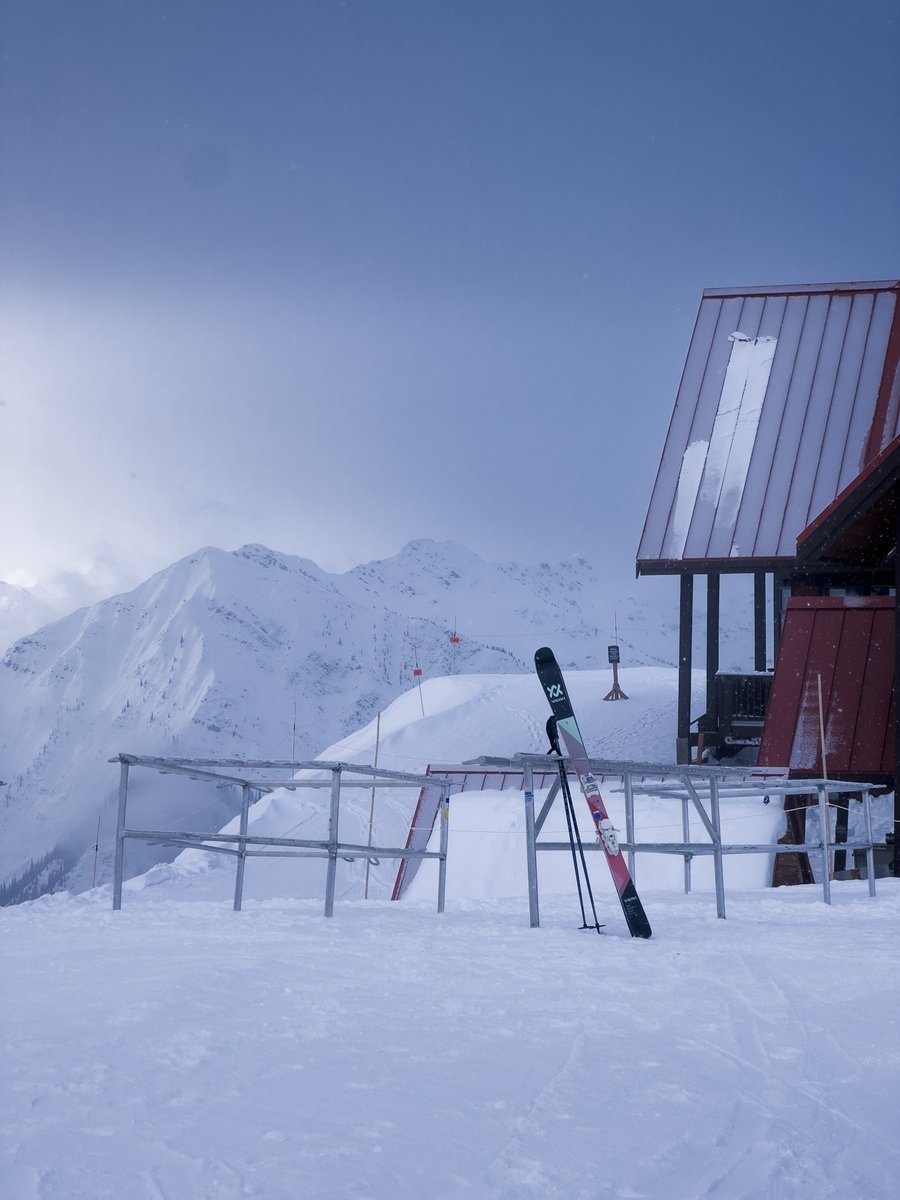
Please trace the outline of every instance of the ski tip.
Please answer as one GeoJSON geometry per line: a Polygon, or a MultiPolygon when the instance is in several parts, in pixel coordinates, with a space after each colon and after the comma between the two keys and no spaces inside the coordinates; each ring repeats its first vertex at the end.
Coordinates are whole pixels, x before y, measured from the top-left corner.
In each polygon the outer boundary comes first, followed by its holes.
{"type": "Polygon", "coordinates": [[[542,647],[535,651],[534,658],[535,664],[539,666],[548,662],[555,661],[555,656],[552,650],[548,647],[542,647]]]}

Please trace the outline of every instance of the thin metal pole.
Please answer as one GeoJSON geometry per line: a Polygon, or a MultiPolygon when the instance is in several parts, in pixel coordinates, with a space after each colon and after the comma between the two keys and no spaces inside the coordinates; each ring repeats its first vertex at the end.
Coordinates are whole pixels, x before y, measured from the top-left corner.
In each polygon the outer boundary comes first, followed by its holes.
{"type": "MultiPolygon", "coordinates": [[[[624,787],[626,827],[626,840],[632,847],[635,839],[633,782],[630,772],[625,772],[623,781],[624,787]]],[[[629,870],[633,882],[636,876],[635,851],[629,848],[627,855],[629,870]]]]}
{"type": "Polygon", "coordinates": [[[827,794],[824,785],[818,785],[818,807],[820,823],[820,837],[823,855],[823,870],[822,875],[823,897],[825,903],[831,905],[829,846],[829,824],[827,794]]]}
{"type": "Polygon", "coordinates": [[[242,787],[242,796],[239,831],[241,840],[239,843],[233,908],[236,912],[241,910],[245,865],[247,849],[246,837],[248,830],[248,824],[251,787],[245,783],[242,787]]]}
{"type": "Polygon", "coordinates": [[[339,765],[332,768],[331,804],[330,805],[328,831],[328,859],[326,877],[324,916],[333,917],[337,859],[338,832],[340,805],[341,769],[339,765]]]}
{"type": "Polygon", "coordinates": [[[535,838],[538,837],[552,807],[554,801],[560,790],[560,782],[558,776],[551,786],[540,811],[537,815],[535,821],[535,838]]]}
{"type": "Polygon", "coordinates": [[[120,778],[118,802],[113,889],[113,911],[121,910],[124,866],[124,833],[126,825],[126,814],[129,766],[127,762],[122,762],[120,766],[120,778]]]}
{"type": "Polygon", "coordinates": [[[690,777],[685,773],[681,779],[688,796],[692,802],[712,842],[716,843],[716,827],[714,822],[705,810],[696,789],[691,781],[690,777]]]}
{"type": "Polygon", "coordinates": [[[563,797],[563,805],[567,828],[568,843],[572,861],[577,893],[583,924],[583,929],[587,927],[582,886],[575,846],[575,838],[572,820],[573,811],[565,773],[565,767],[561,760],[557,760],[563,797]]]}
{"type": "MultiPolygon", "coordinates": [[[[683,837],[685,845],[690,844],[690,820],[689,801],[688,797],[683,797],[681,802],[682,806],[682,815],[683,837]]],[[[692,854],[687,851],[684,855],[684,895],[691,894],[692,882],[692,854]]]]}
{"type": "MultiPolygon", "coordinates": [[[[370,848],[372,843],[376,786],[375,781],[375,775],[373,779],[370,800],[367,844],[370,848]]],[[[378,763],[380,736],[380,710],[376,720],[376,737],[373,761],[373,766],[377,771],[378,763]]],[[[368,899],[371,857],[367,857],[365,870],[364,899],[368,899]]]]}
{"type": "Polygon", "coordinates": [[[538,890],[535,823],[533,780],[533,767],[530,761],[525,761],[523,774],[526,836],[526,854],[529,906],[530,927],[535,928],[540,926],[538,890]]]}
{"type": "Polygon", "coordinates": [[[725,920],[725,897],[720,812],[718,786],[718,781],[713,775],[710,779],[710,816],[715,831],[714,846],[714,868],[717,905],[717,917],[725,920]]]}
{"type": "Polygon", "coordinates": [[[91,888],[93,889],[96,884],[96,877],[99,848],[101,821],[101,815],[98,814],[97,827],[95,839],[91,888]]]}
{"type": "Polygon", "coordinates": [[[863,794],[863,801],[865,832],[867,844],[866,852],[868,887],[870,897],[875,897],[876,893],[874,860],[873,837],[870,803],[870,794],[867,789],[863,794]]]}
{"type": "Polygon", "coordinates": [[[445,786],[441,793],[439,813],[440,821],[439,846],[440,852],[438,871],[438,887],[437,910],[439,914],[444,912],[445,908],[446,888],[446,871],[449,836],[449,793],[445,786]]]}
{"type": "MultiPolygon", "coordinates": [[[[599,935],[603,929],[598,920],[584,849],[584,845],[581,838],[571,792],[568,783],[566,768],[562,758],[557,759],[563,796],[577,889],[583,923],[583,928],[594,928],[599,935]],[[590,924],[586,921],[586,914],[583,895],[587,895],[594,923],[590,924]],[[579,872],[579,862],[584,881],[584,889],[582,889],[579,872]]],[[[558,741],[555,747],[558,753],[558,741]]]]}

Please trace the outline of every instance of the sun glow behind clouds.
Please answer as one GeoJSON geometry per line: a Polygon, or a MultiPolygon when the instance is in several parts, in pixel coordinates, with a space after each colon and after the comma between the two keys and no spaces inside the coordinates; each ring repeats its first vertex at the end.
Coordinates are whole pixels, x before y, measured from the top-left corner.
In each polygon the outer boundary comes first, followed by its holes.
{"type": "Polygon", "coordinates": [[[28,589],[34,588],[37,584],[38,580],[34,574],[24,567],[19,567],[7,573],[0,581],[11,585],[28,589]]]}
{"type": "MultiPolygon", "coordinates": [[[[116,591],[206,544],[230,548],[256,541],[308,557],[333,571],[394,553],[405,541],[424,535],[457,538],[493,558],[534,557],[556,528],[537,489],[521,489],[521,466],[533,446],[533,426],[519,411],[552,388],[538,361],[516,350],[525,325],[532,345],[541,342],[534,314],[474,301],[461,310],[389,294],[307,287],[274,289],[252,299],[230,288],[176,293],[161,286],[141,293],[98,286],[90,291],[7,289],[9,304],[4,423],[12,466],[0,484],[4,494],[0,573],[23,568],[46,584],[61,571],[95,579],[93,546],[102,542],[110,552],[100,557],[133,560],[137,572],[112,585],[116,591]],[[472,438],[499,449],[475,456],[465,448],[472,438]],[[497,525],[503,530],[494,547],[489,538],[497,525]],[[444,469],[428,469],[440,454],[444,469]]],[[[574,395],[589,389],[559,369],[574,395]]],[[[562,553],[588,550],[568,543],[562,553]]]]}

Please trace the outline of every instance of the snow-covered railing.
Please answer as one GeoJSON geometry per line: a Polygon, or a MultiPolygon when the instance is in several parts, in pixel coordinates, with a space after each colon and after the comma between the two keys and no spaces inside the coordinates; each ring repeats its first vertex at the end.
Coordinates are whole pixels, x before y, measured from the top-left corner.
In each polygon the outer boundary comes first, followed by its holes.
{"type": "MultiPolygon", "coordinates": [[[[875,897],[875,868],[870,796],[873,783],[852,783],[824,778],[796,779],[775,768],[737,768],[697,765],[671,765],[591,759],[590,768],[596,779],[608,786],[611,780],[620,780],[625,803],[626,837],[618,842],[621,850],[628,854],[630,871],[634,877],[636,853],[675,854],[684,857],[684,891],[691,892],[691,860],[697,855],[712,855],[718,917],[725,919],[724,855],[820,852],[823,856],[822,885],[824,902],[831,904],[830,852],[834,849],[865,851],[869,895],[875,897]],[[817,841],[799,844],[724,844],[722,838],[720,802],[725,798],[817,795],[821,834],[817,841]],[[638,842],[635,837],[634,801],[640,794],[679,800],[682,808],[682,840],[675,842],[638,842]],[[858,794],[863,806],[865,838],[845,842],[831,841],[828,816],[829,796],[845,796],[858,794]],[[690,838],[690,811],[695,809],[710,840],[705,843],[690,838]]],[[[479,766],[500,770],[518,768],[522,773],[526,818],[526,837],[530,920],[533,927],[539,926],[537,851],[571,851],[569,842],[539,842],[539,835],[559,791],[559,781],[554,782],[538,814],[534,810],[534,777],[546,775],[547,755],[519,754],[512,759],[482,758],[465,765],[471,770],[479,766]]],[[[602,850],[600,843],[584,843],[584,849],[602,850]]]]}
{"type": "Polygon", "coordinates": [[[327,859],[324,916],[333,917],[337,859],[341,858],[404,859],[411,857],[438,859],[437,912],[443,912],[445,907],[449,782],[437,776],[425,776],[344,762],[295,761],[207,760],[142,756],[122,753],[110,761],[120,763],[120,774],[113,888],[113,910],[121,909],[126,840],[133,839],[197,849],[236,856],[237,864],[233,910],[241,910],[245,864],[247,857],[310,857],[327,859]],[[235,834],[171,830],[129,829],[127,823],[129,771],[136,767],[242,789],[239,832],[235,834]],[[439,851],[346,843],[339,840],[340,808],[343,788],[373,789],[380,786],[436,789],[439,795],[438,808],[441,813],[439,851]],[[256,836],[248,833],[249,811],[254,794],[279,789],[294,790],[308,788],[331,789],[327,839],[256,836]],[[290,772],[287,778],[272,775],[276,772],[290,772]]]}

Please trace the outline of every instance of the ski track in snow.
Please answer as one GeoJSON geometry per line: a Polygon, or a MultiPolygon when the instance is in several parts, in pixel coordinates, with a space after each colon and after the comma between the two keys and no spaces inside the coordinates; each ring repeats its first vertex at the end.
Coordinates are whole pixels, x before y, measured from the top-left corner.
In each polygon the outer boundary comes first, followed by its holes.
{"type": "Polygon", "coordinates": [[[129,892],[122,912],[111,913],[106,889],[78,897],[62,895],[0,911],[5,958],[0,1001],[5,1087],[0,1094],[0,1195],[15,1200],[353,1200],[766,1200],[888,1200],[898,1173],[896,1011],[900,885],[885,879],[872,901],[864,883],[834,883],[835,906],[826,908],[816,887],[742,892],[729,895],[729,920],[717,921],[712,894],[653,894],[646,900],[655,938],[633,942],[613,924],[602,937],[579,930],[574,896],[542,897],[542,928],[531,931],[522,900],[459,902],[442,916],[414,903],[344,902],[328,922],[314,901],[251,902],[239,915],[220,902],[159,899],[159,889],[129,892]]]}

